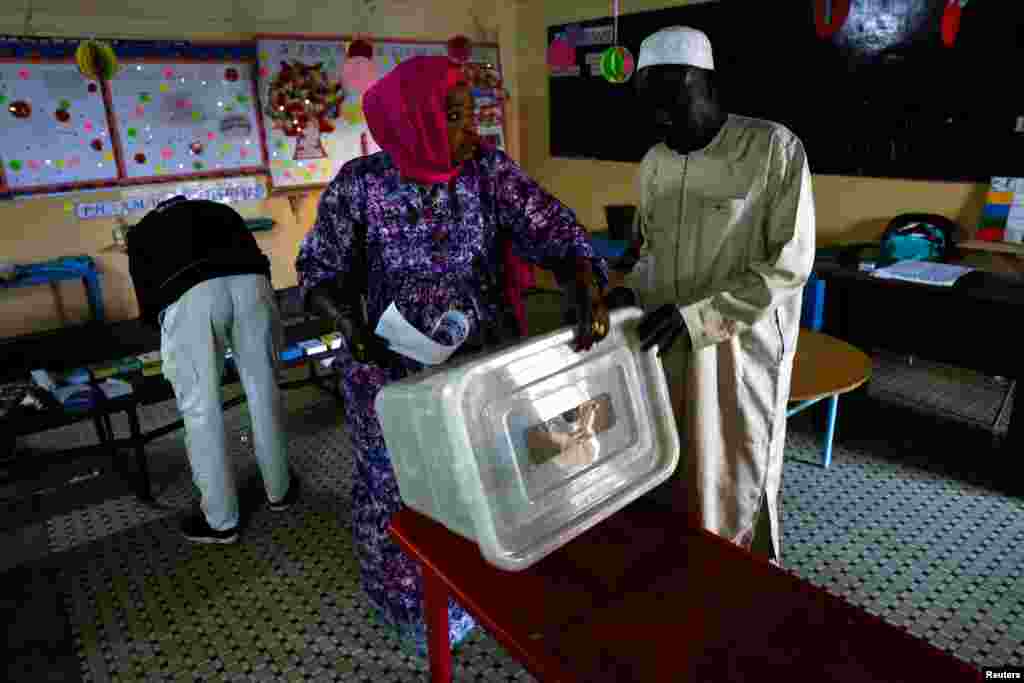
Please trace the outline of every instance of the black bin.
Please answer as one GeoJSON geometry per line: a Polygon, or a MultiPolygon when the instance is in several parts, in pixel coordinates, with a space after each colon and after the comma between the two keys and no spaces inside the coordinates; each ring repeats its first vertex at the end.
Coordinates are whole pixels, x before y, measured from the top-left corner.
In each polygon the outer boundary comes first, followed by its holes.
{"type": "Polygon", "coordinates": [[[605,207],[605,212],[608,229],[608,235],[609,239],[617,241],[632,241],[633,237],[633,225],[636,209],[636,205],[609,205],[605,207]]]}

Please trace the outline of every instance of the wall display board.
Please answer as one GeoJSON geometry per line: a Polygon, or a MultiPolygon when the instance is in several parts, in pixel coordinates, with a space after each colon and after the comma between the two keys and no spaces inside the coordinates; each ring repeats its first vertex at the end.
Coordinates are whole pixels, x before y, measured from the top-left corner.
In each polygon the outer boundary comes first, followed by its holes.
{"type": "Polygon", "coordinates": [[[256,44],[173,41],[108,40],[116,66],[101,77],[75,56],[83,39],[0,36],[0,192],[27,195],[140,184],[154,181],[192,179],[264,173],[267,165],[256,102],[255,75],[256,44]]]}
{"type": "Polygon", "coordinates": [[[0,64],[0,161],[7,187],[18,192],[54,191],[114,182],[119,176],[108,120],[103,90],[100,85],[83,77],[74,63],[9,61],[0,64]]]}
{"type": "Polygon", "coordinates": [[[126,62],[121,72],[111,82],[111,98],[118,137],[124,156],[125,176],[130,179],[161,180],[199,175],[258,173],[265,171],[265,164],[255,86],[255,69],[252,63],[232,62],[184,63],[180,62],[140,63],[126,62]]]}
{"type": "Polygon", "coordinates": [[[270,174],[274,188],[291,188],[322,185],[330,182],[347,161],[378,149],[369,134],[362,111],[362,94],[397,62],[409,56],[446,53],[446,45],[439,43],[404,45],[374,43],[372,57],[349,57],[350,40],[340,36],[332,39],[310,40],[299,38],[260,39],[259,47],[260,98],[270,157],[270,174]]]}
{"type": "MultiPolygon", "coordinates": [[[[447,44],[442,42],[422,42],[375,39],[372,43],[354,40],[348,37],[305,39],[300,36],[262,36],[258,42],[260,102],[268,146],[270,174],[274,188],[289,189],[321,186],[330,182],[345,163],[354,158],[380,151],[367,127],[362,106],[362,96],[371,85],[401,62],[412,57],[447,54],[447,44]]],[[[484,123],[480,130],[492,143],[504,147],[503,108],[480,78],[482,87],[476,88],[478,114],[484,123]]],[[[470,59],[497,67],[498,46],[489,44],[473,45],[470,59]]]]}

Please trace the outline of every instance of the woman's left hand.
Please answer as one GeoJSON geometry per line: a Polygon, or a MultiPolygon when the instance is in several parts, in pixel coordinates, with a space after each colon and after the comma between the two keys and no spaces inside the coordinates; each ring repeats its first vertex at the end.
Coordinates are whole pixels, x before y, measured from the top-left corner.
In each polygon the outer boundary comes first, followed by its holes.
{"type": "Polygon", "coordinates": [[[593,272],[589,259],[578,259],[572,278],[566,283],[569,290],[571,306],[567,313],[566,324],[575,324],[576,332],[574,339],[576,352],[588,350],[607,336],[610,326],[608,309],[593,272]]]}

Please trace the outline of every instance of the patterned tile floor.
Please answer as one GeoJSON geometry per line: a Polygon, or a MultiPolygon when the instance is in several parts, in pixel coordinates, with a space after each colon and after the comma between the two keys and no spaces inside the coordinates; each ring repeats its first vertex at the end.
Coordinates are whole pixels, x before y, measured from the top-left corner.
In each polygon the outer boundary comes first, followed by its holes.
{"type": "MultiPolygon", "coordinates": [[[[136,504],[128,485],[115,476],[97,480],[109,490],[85,504],[48,516],[49,553],[40,566],[60,568],[52,580],[63,593],[82,681],[426,681],[425,663],[408,657],[389,634],[372,620],[361,597],[347,533],[347,491],[352,465],[334,401],[313,392],[293,392],[290,397],[291,458],[306,483],[302,503],[284,515],[255,512],[240,545],[222,548],[194,547],[180,540],[175,521],[194,499],[180,432],[151,444],[150,455],[161,510],[136,504]]],[[[1019,492],[1003,490],[1008,481],[987,433],[852,397],[843,401],[833,467],[827,471],[808,462],[817,462],[822,414],[810,410],[791,421],[784,486],[784,560],[791,571],[978,665],[1024,664],[1024,519],[1019,492]]],[[[456,654],[456,680],[501,681],[533,680],[489,637],[482,633],[456,654]]],[[[260,486],[252,461],[244,408],[230,412],[227,428],[241,475],[243,504],[259,500],[260,486]]],[[[147,410],[145,420],[158,424],[174,417],[174,405],[166,404],[147,410]]],[[[46,680],[25,669],[15,680],[46,680]]]]}

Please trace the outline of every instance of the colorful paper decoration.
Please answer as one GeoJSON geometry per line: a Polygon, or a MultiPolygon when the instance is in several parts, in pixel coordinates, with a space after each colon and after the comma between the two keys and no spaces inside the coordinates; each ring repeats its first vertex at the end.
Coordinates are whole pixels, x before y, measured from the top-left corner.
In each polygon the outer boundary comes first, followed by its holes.
{"type": "Polygon", "coordinates": [[[32,107],[26,100],[18,100],[11,103],[8,108],[9,112],[17,119],[26,119],[30,117],[32,113],[32,107]]]}
{"type": "Polygon", "coordinates": [[[609,82],[613,84],[622,84],[629,80],[634,70],[635,62],[629,50],[619,45],[617,40],[618,34],[619,0],[614,0],[613,7],[614,26],[613,31],[613,46],[603,52],[599,63],[601,75],[609,82]]]}
{"type": "Polygon", "coordinates": [[[815,0],[815,28],[817,36],[823,40],[831,38],[842,29],[850,13],[851,0],[815,0]]]}
{"type": "Polygon", "coordinates": [[[327,158],[327,154],[320,137],[321,133],[334,132],[333,122],[340,117],[340,105],[345,96],[341,83],[328,77],[322,63],[308,65],[293,59],[290,63],[282,62],[282,69],[270,86],[267,113],[272,120],[274,127],[283,131],[285,136],[297,138],[295,159],[327,158]]]}
{"type": "Polygon", "coordinates": [[[1024,178],[1002,177],[993,177],[987,194],[986,201],[975,238],[984,241],[1024,242],[1024,178]]]}
{"type": "Polygon", "coordinates": [[[960,28],[963,8],[968,4],[968,0],[947,0],[941,21],[941,35],[943,44],[947,48],[954,48],[960,28]]]}
{"type": "Polygon", "coordinates": [[[92,80],[110,80],[116,75],[119,69],[118,61],[113,49],[108,43],[94,40],[86,40],[81,43],[76,51],[76,62],[81,73],[86,78],[92,80]]]}
{"type": "Polygon", "coordinates": [[[627,48],[620,46],[614,46],[609,48],[602,54],[600,62],[600,70],[603,77],[613,84],[621,84],[627,82],[632,76],[635,66],[635,62],[631,53],[627,48]]]}
{"type": "Polygon", "coordinates": [[[564,38],[556,37],[548,48],[547,55],[548,66],[555,69],[559,69],[570,68],[576,66],[576,50],[564,38]]]}

